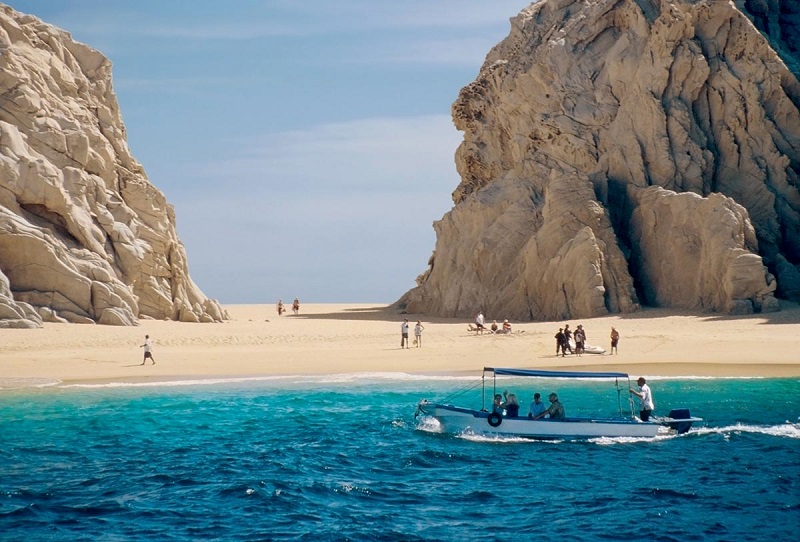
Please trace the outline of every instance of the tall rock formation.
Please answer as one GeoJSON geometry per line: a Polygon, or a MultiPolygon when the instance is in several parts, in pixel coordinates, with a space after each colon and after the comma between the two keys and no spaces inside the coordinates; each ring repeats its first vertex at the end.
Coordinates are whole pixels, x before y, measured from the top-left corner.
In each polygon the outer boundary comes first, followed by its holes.
{"type": "Polygon", "coordinates": [[[453,194],[454,208],[434,225],[437,235],[435,251],[417,285],[397,302],[409,312],[469,318],[480,309],[499,318],[534,319],[586,318],[607,313],[635,311],[640,303],[693,310],[743,313],[778,309],[774,294],[800,301],[800,87],[796,74],[800,7],[790,1],[650,0],[541,0],[511,20],[511,34],[490,52],[476,80],[463,89],[452,107],[453,119],[465,137],[455,156],[461,182],[453,194]]]}
{"type": "Polygon", "coordinates": [[[126,325],[135,324],[140,316],[191,322],[223,320],[225,316],[218,303],[207,299],[189,276],[185,251],[176,234],[174,210],[162,193],[149,182],[141,165],[132,156],[126,144],[126,134],[112,86],[110,61],[92,48],[74,41],[68,33],[4,6],[0,6],[0,327],[37,327],[43,320],[126,325]]]}

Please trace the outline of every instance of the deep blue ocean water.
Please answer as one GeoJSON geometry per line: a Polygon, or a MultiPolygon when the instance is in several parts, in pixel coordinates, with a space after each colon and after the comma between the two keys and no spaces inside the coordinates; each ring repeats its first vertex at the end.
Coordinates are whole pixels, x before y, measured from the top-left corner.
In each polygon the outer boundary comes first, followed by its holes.
{"type": "MultiPolygon", "coordinates": [[[[659,415],[683,405],[706,420],[686,436],[660,436],[654,440],[616,439],[543,442],[440,434],[431,420],[413,418],[416,404],[421,398],[440,399],[463,390],[478,380],[452,377],[423,378],[397,374],[282,378],[129,385],[59,386],[37,389],[0,390],[0,539],[5,541],[156,540],[464,540],[547,541],[557,537],[572,540],[797,540],[800,512],[800,379],[650,379],[659,415]]],[[[501,381],[502,388],[515,391],[527,405],[533,392],[558,391],[568,415],[617,413],[617,394],[608,383],[511,379],[501,381]]],[[[453,403],[480,408],[480,387],[459,395],[453,403]]]]}

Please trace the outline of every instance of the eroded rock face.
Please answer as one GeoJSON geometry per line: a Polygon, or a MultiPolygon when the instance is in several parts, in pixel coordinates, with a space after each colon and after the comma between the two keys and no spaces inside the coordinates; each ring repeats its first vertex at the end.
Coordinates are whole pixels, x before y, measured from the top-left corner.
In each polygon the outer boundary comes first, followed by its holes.
{"type": "Polygon", "coordinates": [[[477,79],[462,90],[453,107],[453,119],[465,137],[455,156],[461,181],[453,195],[455,207],[435,226],[438,242],[428,270],[417,278],[418,285],[397,302],[410,312],[470,318],[480,309],[497,318],[561,319],[637,310],[640,302],[661,306],[737,313],[777,309],[773,294],[800,301],[800,111],[800,83],[786,64],[797,64],[796,9],[783,2],[730,2],[691,0],[541,0],[513,18],[511,34],[490,52],[477,79]],[[767,37],[756,29],[748,14],[763,27],[767,37]]]}
{"type": "Polygon", "coordinates": [[[185,250],[176,234],[174,211],[160,191],[150,184],[141,165],[132,156],[127,146],[125,130],[112,87],[110,62],[98,52],[73,40],[67,33],[7,7],[0,7],[0,322],[19,327],[39,326],[43,320],[122,325],[135,324],[140,316],[196,322],[226,319],[218,303],[206,298],[189,276],[185,250]]]}

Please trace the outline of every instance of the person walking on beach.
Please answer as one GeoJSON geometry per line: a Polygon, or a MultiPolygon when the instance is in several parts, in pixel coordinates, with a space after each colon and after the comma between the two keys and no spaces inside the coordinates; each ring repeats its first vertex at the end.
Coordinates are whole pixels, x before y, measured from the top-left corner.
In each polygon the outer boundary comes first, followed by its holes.
{"type": "Polygon", "coordinates": [[[292,305],[292,309],[293,313],[295,316],[299,314],[300,306],[300,304],[298,298],[294,298],[292,305]]]}
{"type": "Polygon", "coordinates": [[[637,384],[639,388],[638,391],[630,387],[629,392],[638,397],[640,405],[640,419],[645,422],[648,421],[651,414],[654,409],[654,404],[651,391],[644,377],[639,377],[637,380],[637,384]]]}
{"type": "Polygon", "coordinates": [[[285,311],[284,304],[283,306],[282,300],[279,299],[277,303],[277,312],[279,316],[283,316],[282,315],[285,311]]]}
{"type": "Polygon", "coordinates": [[[618,343],[620,336],[618,331],[612,326],[610,335],[611,341],[611,353],[613,356],[615,349],[618,355],[618,343]]]}
{"type": "Polygon", "coordinates": [[[415,345],[417,348],[421,347],[421,338],[424,327],[421,323],[421,321],[417,321],[417,322],[414,329],[415,339],[415,345]]]}
{"type": "Polygon", "coordinates": [[[408,346],[409,328],[408,319],[404,319],[403,323],[401,325],[401,349],[405,347],[406,348],[411,348],[408,346]]]}
{"type": "Polygon", "coordinates": [[[149,358],[154,366],[155,364],[154,358],[152,354],[152,342],[148,335],[146,334],[144,344],[141,345],[140,348],[144,348],[144,354],[143,361],[140,365],[145,365],[146,360],[149,358]]]}

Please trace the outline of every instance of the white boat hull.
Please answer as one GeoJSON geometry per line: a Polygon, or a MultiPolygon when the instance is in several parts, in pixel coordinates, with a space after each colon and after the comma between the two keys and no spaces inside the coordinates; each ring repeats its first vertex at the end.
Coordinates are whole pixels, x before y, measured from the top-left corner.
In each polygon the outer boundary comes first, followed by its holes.
{"type": "MultiPolygon", "coordinates": [[[[431,405],[422,405],[422,412],[430,415],[438,421],[446,433],[472,432],[489,435],[519,437],[537,439],[564,439],[606,437],[636,437],[651,438],[657,435],[660,424],[652,422],[642,422],[638,420],[621,419],[568,418],[561,420],[540,419],[535,421],[526,417],[502,417],[499,424],[494,425],[490,424],[489,412],[484,412],[447,405],[435,404],[431,405]]],[[[490,419],[496,423],[497,417],[490,419]]]]}

